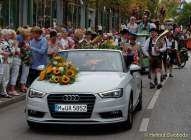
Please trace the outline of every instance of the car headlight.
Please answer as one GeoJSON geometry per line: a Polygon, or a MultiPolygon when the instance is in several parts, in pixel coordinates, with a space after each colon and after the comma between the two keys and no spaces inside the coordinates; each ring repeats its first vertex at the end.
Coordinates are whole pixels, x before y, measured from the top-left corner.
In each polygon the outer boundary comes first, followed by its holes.
{"type": "Polygon", "coordinates": [[[116,89],[118,90],[114,90],[105,92],[99,93],[99,96],[102,98],[119,98],[123,96],[123,89],[116,89]]]}
{"type": "Polygon", "coordinates": [[[43,98],[46,94],[46,93],[38,91],[39,90],[30,89],[28,95],[30,98],[43,98]]]}

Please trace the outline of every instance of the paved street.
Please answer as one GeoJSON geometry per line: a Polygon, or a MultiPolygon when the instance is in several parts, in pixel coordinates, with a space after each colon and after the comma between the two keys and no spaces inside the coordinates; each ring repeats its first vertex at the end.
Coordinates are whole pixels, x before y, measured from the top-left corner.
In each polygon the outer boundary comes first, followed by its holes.
{"type": "Polygon", "coordinates": [[[54,130],[43,130],[33,131],[29,129],[25,121],[24,114],[24,110],[25,102],[23,101],[16,104],[11,105],[7,107],[0,109],[0,140],[60,140],[112,140],[151,140],[156,138],[161,140],[170,139],[174,140],[180,138],[175,138],[175,134],[179,133],[179,137],[184,134],[185,138],[181,138],[184,140],[191,140],[191,110],[190,112],[191,104],[191,90],[190,86],[191,80],[191,62],[188,62],[185,68],[180,70],[176,68],[174,74],[175,78],[170,78],[166,81],[162,90],[150,90],[148,87],[148,81],[146,76],[143,77],[144,85],[144,89],[143,104],[144,106],[142,111],[135,114],[134,123],[132,130],[128,131],[118,130],[118,128],[114,128],[111,130],[106,131],[106,128],[93,128],[89,129],[85,128],[71,129],[67,132],[67,128],[58,131],[54,130]],[[162,133],[165,137],[169,136],[171,138],[162,138],[162,133]]]}

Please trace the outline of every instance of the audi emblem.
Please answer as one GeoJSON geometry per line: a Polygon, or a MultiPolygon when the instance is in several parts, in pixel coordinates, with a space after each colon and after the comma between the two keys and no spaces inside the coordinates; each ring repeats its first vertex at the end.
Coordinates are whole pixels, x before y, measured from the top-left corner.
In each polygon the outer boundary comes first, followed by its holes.
{"type": "Polygon", "coordinates": [[[63,98],[64,101],[71,102],[73,101],[76,102],[80,100],[80,96],[78,95],[64,95],[63,98]]]}

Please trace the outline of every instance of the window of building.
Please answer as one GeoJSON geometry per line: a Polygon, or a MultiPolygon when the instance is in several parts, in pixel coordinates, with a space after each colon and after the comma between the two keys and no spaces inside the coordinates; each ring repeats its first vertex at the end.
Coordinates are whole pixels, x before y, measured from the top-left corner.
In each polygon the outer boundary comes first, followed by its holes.
{"type": "Polygon", "coordinates": [[[69,4],[68,2],[67,13],[67,23],[69,26],[76,27],[74,28],[80,27],[81,13],[81,8],[79,4],[78,3],[70,2],[69,4]]]}
{"type": "Polygon", "coordinates": [[[19,19],[18,21],[19,17],[19,0],[0,0],[0,26],[4,27],[7,26],[12,27],[10,28],[14,28],[18,25],[19,19]]]}
{"type": "Polygon", "coordinates": [[[53,20],[56,18],[57,14],[57,1],[55,0],[34,0],[33,3],[33,25],[35,25],[43,27],[49,27],[53,25],[53,20]]]}

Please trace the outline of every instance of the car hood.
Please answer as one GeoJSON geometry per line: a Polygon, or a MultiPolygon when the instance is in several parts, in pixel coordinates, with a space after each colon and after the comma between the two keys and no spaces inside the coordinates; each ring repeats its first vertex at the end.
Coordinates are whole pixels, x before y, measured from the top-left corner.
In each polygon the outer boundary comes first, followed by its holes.
{"type": "Polygon", "coordinates": [[[35,89],[43,92],[50,93],[63,93],[68,92],[91,93],[96,93],[110,90],[118,88],[122,88],[124,83],[128,82],[128,75],[127,73],[113,72],[80,72],[78,75],[78,76],[75,83],[68,85],[63,85],[50,83],[47,81],[41,81],[35,80],[31,86],[32,89],[35,89]]]}

